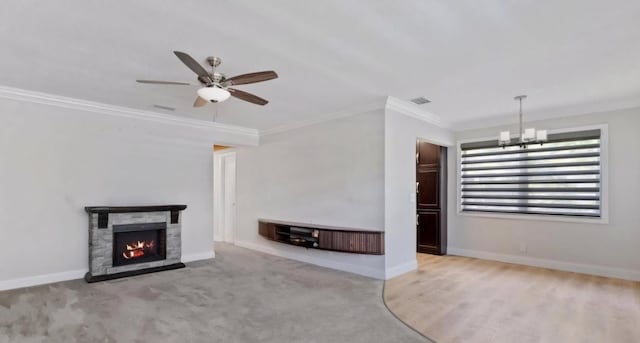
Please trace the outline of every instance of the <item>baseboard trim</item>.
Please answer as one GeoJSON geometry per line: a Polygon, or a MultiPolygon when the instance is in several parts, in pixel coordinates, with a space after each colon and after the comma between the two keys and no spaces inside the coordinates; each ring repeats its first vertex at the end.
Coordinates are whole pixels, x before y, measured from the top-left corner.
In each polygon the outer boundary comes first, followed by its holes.
{"type": "Polygon", "coordinates": [[[616,278],[634,281],[640,281],[640,271],[594,265],[567,262],[545,259],[506,254],[502,254],[484,251],[464,249],[448,247],[448,254],[484,259],[531,266],[592,275],[616,278]]]}
{"type": "Polygon", "coordinates": [[[77,270],[55,273],[41,275],[7,280],[0,281],[0,291],[29,287],[53,283],[78,279],[82,279],[89,269],[80,269],[82,270],[77,270]]]}
{"type": "Polygon", "coordinates": [[[413,261],[409,261],[409,262],[386,269],[385,276],[385,280],[388,280],[395,277],[417,269],[418,265],[416,260],[414,259],[413,261]]]}
{"type": "Polygon", "coordinates": [[[183,262],[191,262],[195,261],[211,259],[215,258],[215,254],[213,250],[210,251],[202,252],[201,253],[183,254],[181,258],[182,263],[183,262]]]}
{"type": "MultiPolygon", "coordinates": [[[[0,281],[0,291],[22,288],[47,284],[66,281],[78,279],[82,279],[88,271],[88,269],[80,269],[82,270],[77,270],[27,277],[0,281]]],[[[189,262],[201,260],[211,259],[215,257],[214,251],[201,252],[203,253],[187,254],[182,256],[182,262],[189,262]]]]}
{"type": "Polygon", "coordinates": [[[381,280],[384,280],[385,274],[384,270],[378,270],[357,265],[337,262],[301,254],[292,253],[262,245],[250,242],[242,241],[235,241],[234,245],[241,247],[257,251],[271,255],[282,257],[323,267],[348,272],[381,280]]]}

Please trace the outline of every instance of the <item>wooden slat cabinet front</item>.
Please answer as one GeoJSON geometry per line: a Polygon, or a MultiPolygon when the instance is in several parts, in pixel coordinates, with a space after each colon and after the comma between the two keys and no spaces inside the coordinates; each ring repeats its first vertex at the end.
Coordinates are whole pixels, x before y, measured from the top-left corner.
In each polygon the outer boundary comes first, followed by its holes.
{"type": "MultiPolygon", "coordinates": [[[[358,232],[352,231],[331,231],[331,246],[330,250],[366,254],[384,254],[384,238],[383,233],[375,232],[368,232],[362,231],[358,232]]],[[[321,231],[321,235],[328,232],[326,231],[321,231]]]]}
{"type": "Polygon", "coordinates": [[[276,238],[276,225],[272,223],[264,222],[259,222],[259,234],[262,236],[271,240],[275,240],[276,238]]]}
{"type": "Polygon", "coordinates": [[[384,232],[378,231],[356,230],[347,230],[344,228],[332,228],[325,226],[315,226],[312,224],[292,223],[279,221],[274,222],[259,220],[259,234],[268,239],[287,244],[291,244],[286,237],[278,234],[276,228],[301,228],[317,230],[317,246],[309,247],[324,250],[363,254],[384,255],[384,232]]]}

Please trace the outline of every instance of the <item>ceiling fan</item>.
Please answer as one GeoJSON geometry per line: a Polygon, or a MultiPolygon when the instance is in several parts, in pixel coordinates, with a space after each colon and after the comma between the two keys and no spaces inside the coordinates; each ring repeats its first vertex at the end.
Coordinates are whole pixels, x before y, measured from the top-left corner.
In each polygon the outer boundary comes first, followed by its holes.
{"type": "MultiPolygon", "coordinates": [[[[211,72],[208,71],[188,54],[180,51],[174,51],[174,54],[191,70],[196,73],[198,82],[204,87],[197,90],[198,95],[193,105],[195,107],[199,107],[203,106],[209,102],[217,103],[225,100],[232,96],[251,103],[259,105],[266,105],[268,101],[253,94],[230,87],[231,86],[261,82],[277,78],[279,76],[273,71],[264,71],[244,74],[228,78],[223,74],[214,71],[221,63],[220,57],[208,57],[206,60],[211,67],[211,72]]],[[[141,80],[136,80],[138,83],[172,85],[191,85],[191,83],[171,81],[141,80]]]]}

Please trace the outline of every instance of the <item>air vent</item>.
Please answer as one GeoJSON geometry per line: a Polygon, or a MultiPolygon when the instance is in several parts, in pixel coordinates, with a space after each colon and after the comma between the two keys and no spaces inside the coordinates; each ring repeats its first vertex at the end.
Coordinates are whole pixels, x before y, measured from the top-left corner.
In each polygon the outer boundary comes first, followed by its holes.
{"type": "Polygon", "coordinates": [[[167,106],[160,105],[154,104],[152,107],[164,110],[171,111],[175,111],[175,108],[167,106]]]}
{"type": "Polygon", "coordinates": [[[431,102],[430,100],[424,97],[418,97],[416,98],[410,100],[410,101],[418,105],[421,105],[426,104],[431,102]]]}

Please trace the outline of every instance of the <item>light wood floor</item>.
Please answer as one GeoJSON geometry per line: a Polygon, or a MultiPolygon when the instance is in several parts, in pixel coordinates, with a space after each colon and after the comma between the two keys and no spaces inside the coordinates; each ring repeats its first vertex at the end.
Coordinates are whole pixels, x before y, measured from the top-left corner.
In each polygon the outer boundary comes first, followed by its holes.
{"type": "Polygon", "coordinates": [[[384,297],[388,308],[407,324],[439,343],[468,342],[475,343],[490,342],[494,343],[559,342],[635,343],[640,341],[640,283],[608,278],[585,275],[456,256],[438,256],[418,254],[419,270],[386,281],[384,297]]]}

